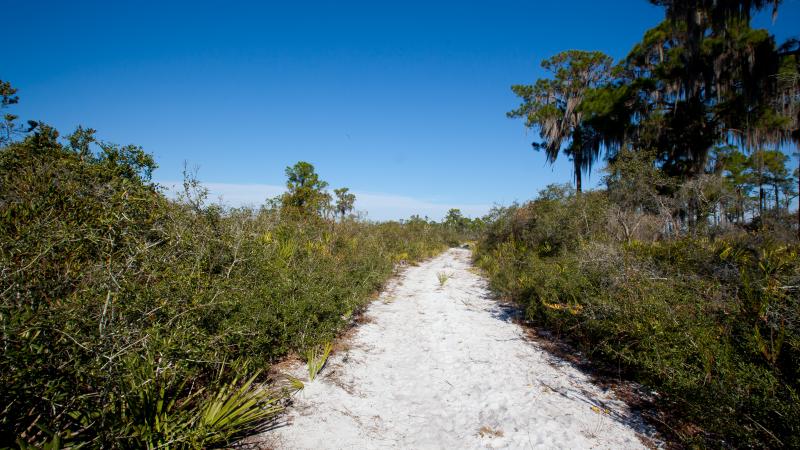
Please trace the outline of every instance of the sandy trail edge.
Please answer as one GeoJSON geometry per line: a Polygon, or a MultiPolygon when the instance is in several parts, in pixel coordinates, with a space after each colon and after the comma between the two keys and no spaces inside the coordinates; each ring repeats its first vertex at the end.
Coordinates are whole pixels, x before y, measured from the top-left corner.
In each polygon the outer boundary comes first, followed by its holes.
{"type": "MultiPolygon", "coordinates": [[[[453,248],[438,257],[407,270],[395,279],[367,311],[368,320],[354,332],[348,349],[334,354],[321,374],[298,394],[287,416],[288,425],[262,435],[264,446],[290,449],[459,448],[643,448],[639,436],[653,436],[653,431],[610,391],[594,386],[585,375],[526,339],[523,330],[511,321],[507,311],[491,299],[484,279],[470,271],[470,251],[453,248]],[[441,271],[452,275],[442,288],[436,275],[441,271]]],[[[307,379],[304,365],[291,368],[292,375],[307,379]]]]}

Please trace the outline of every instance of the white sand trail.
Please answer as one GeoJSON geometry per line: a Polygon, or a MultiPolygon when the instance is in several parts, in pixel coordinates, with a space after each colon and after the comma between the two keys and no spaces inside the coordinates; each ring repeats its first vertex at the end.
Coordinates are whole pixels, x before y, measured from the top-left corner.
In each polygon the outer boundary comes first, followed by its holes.
{"type": "MultiPolygon", "coordinates": [[[[642,448],[638,432],[648,432],[641,420],[610,392],[591,384],[584,374],[527,340],[522,329],[510,320],[508,311],[491,298],[484,279],[470,271],[470,252],[462,249],[451,249],[438,257],[403,272],[367,310],[369,321],[356,329],[348,350],[336,353],[316,380],[305,385],[288,414],[288,425],[268,433],[277,447],[292,449],[453,448],[642,448]],[[441,271],[452,275],[441,288],[437,275],[441,271]]],[[[299,377],[307,376],[304,367],[295,367],[292,372],[299,377]]]]}

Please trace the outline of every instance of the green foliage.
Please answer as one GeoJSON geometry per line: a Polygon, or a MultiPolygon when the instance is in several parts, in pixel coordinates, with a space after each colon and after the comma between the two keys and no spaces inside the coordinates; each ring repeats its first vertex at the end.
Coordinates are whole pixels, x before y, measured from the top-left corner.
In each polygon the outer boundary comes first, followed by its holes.
{"type": "Polygon", "coordinates": [[[441,272],[437,272],[437,279],[439,283],[440,287],[443,287],[448,280],[452,277],[452,273],[448,273],[443,271],[441,272]]]}
{"type": "Polygon", "coordinates": [[[797,195],[795,186],[796,178],[789,167],[789,157],[783,151],[759,149],[747,155],[734,146],[716,148],[713,157],[713,171],[724,178],[724,192],[720,201],[728,222],[744,225],[748,225],[748,219],[752,222],[750,226],[773,227],[779,222],[786,222],[791,201],[797,195]]]}
{"type": "Polygon", "coordinates": [[[542,141],[533,147],[544,149],[549,163],[562,151],[573,160],[577,189],[581,191],[581,173],[590,171],[593,163],[605,153],[612,160],[618,150],[625,148],[653,152],[657,167],[669,177],[690,179],[703,174],[712,148],[735,142],[749,153],[770,144],[798,143],[800,118],[800,89],[796,39],[778,47],[773,36],[767,30],[751,28],[751,14],[772,3],[776,12],[779,1],[712,1],[698,0],[652,1],[666,8],[666,20],[648,31],[617,66],[611,67],[612,61],[601,53],[572,50],[561,52],[541,63],[553,75],[539,79],[532,85],[516,85],[511,88],[524,102],[508,116],[524,118],[526,126],[537,130],[542,141]]]}
{"type": "Polygon", "coordinates": [[[478,238],[484,226],[484,220],[481,218],[470,218],[463,215],[460,209],[452,208],[447,213],[441,224],[447,233],[447,241],[449,245],[454,246],[461,245],[465,240],[474,240],[478,238]]]}
{"type": "Polygon", "coordinates": [[[585,119],[585,111],[581,107],[584,100],[591,91],[608,81],[613,60],[604,53],[570,50],[558,54],[542,62],[542,67],[552,74],[552,78],[538,79],[534,85],[514,85],[511,90],[524,101],[520,106],[506,115],[513,118],[520,117],[524,118],[526,127],[537,129],[542,142],[533,144],[535,149],[544,149],[548,162],[553,163],[562,149],[573,162],[578,191],[581,190],[581,174],[589,171],[599,155],[603,143],[585,119]]]}
{"type": "Polygon", "coordinates": [[[0,107],[4,108],[10,105],[18,103],[19,98],[16,94],[18,90],[12,86],[9,82],[0,80],[0,107]]]}
{"type": "MultiPolygon", "coordinates": [[[[295,387],[283,389],[270,383],[263,369],[289,352],[301,352],[333,339],[391,275],[396,262],[427,258],[445,248],[445,227],[426,222],[372,224],[358,221],[302,220],[283,209],[228,209],[204,203],[207,191],[189,174],[179,201],[168,200],[150,180],[155,164],[139,147],[96,144],[92,130],[80,129],[62,141],[54,129],[43,126],[23,140],[0,148],[0,344],[4,348],[0,361],[0,442],[17,442],[19,446],[51,447],[83,445],[106,448],[192,448],[226,446],[272,419],[295,387]]],[[[290,204],[308,213],[319,211],[321,182],[307,164],[290,169],[290,204]]]]}
{"type": "MultiPolygon", "coordinates": [[[[730,234],[716,241],[695,233],[666,240],[639,240],[635,234],[619,235],[616,214],[621,211],[641,221],[659,217],[657,213],[641,214],[641,206],[621,207],[614,192],[594,192],[578,196],[563,188],[552,186],[531,203],[498,211],[477,248],[476,260],[489,276],[492,289],[522,306],[528,319],[568,339],[593,359],[604,362],[658,391],[661,404],[676,415],[670,425],[686,443],[716,447],[734,443],[738,446],[797,447],[800,443],[800,288],[800,246],[776,241],[774,234],[730,234]],[[607,194],[614,202],[602,201],[607,194]]],[[[636,199],[627,205],[647,204],[636,199]]]]}
{"type": "Polygon", "coordinates": [[[328,186],[327,182],[320,180],[319,176],[315,171],[314,166],[304,161],[300,161],[293,166],[286,168],[287,182],[287,191],[282,198],[282,205],[288,213],[304,215],[314,214],[321,215],[328,206],[331,200],[330,195],[324,190],[328,186]]]}
{"type": "Polygon", "coordinates": [[[343,187],[345,188],[339,188],[334,190],[336,198],[336,203],[335,208],[337,213],[341,215],[343,219],[347,213],[353,210],[356,198],[355,194],[350,193],[349,188],[343,187]]]}
{"type": "Polygon", "coordinates": [[[784,131],[784,118],[773,109],[774,80],[779,58],[773,37],[767,32],[750,28],[749,16],[721,23],[707,21],[702,5],[685,6],[703,20],[687,22],[681,17],[671,17],[646,33],[621,64],[617,84],[630,86],[629,95],[620,100],[632,111],[621,119],[628,122],[625,142],[638,147],[656,149],[660,166],[669,176],[692,177],[702,173],[709,151],[716,145],[724,145],[733,138],[747,148],[755,148],[767,142],[781,141],[784,131]]]}
{"type": "Polygon", "coordinates": [[[207,441],[223,443],[232,442],[233,438],[243,435],[261,432],[274,416],[284,409],[278,402],[286,393],[268,389],[259,388],[253,384],[259,375],[257,371],[248,379],[240,384],[236,378],[218,388],[217,393],[209,398],[202,406],[199,414],[196,418],[201,445],[195,445],[198,447],[207,445],[207,441]]]}
{"type": "Polygon", "coordinates": [[[464,217],[460,209],[454,208],[449,210],[445,217],[444,222],[447,226],[460,229],[466,227],[468,219],[464,217]]]}
{"type": "MultiPolygon", "coordinates": [[[[0,120],[0,146],[11,142],[15,135],[33,131],[39,125],[38,122],[29,120],[27,123],[27,128],[17,125],[16,121],[19,117],[11,113],[5,113],[0,120]]],[[[17,93],[17,89],[12,86],[9,82],[0,80],[0,111],[5,109],[11,105],[17,104],[19,100],[17,93]]]]}
{"type": "Polygon", "coordinates": [[[332,350],[332,345],[330,342],[326,342],[321,348],[317,347],[310,349],[306,352],[307,367],[309,376],[309,381],[314,381],[317,375],[325,365],[332,350]]]}
{"type": "MultiPolygon", "coordinates": [[[[19,97],[16,95],[17,91],[9,82],[0,80],[0,110],[4,109],[11,105],[18,103],[19,97]]],[[[13,131],[15,127],[14,122],[17,118],[17,116],[10,113],[5,113],[2,118],[2,123],[0,123],[0,145],[1,145],[11,140],[13,131]]]]}
{"type": "Polygon", "coordinates": [[[541,191],[538,200],[526,205],[516,206],[495,212],[496,218],[487,228],[482,241],[484,245],[499,245],[507,240],[524,243],[525,247],[541,256],[553,255],[572,250],[591,235],[601,235],[605,234],[607,198],[604,192],[588,192],[581,195],[575,195],[575,191],[567,185],[551,185],[541,191]]]}

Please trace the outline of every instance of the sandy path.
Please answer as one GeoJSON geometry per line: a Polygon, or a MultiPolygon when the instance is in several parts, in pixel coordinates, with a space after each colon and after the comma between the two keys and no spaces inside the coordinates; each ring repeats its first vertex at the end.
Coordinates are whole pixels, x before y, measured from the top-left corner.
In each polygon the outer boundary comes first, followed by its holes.
{"type": "MultiPolygon", "coordinates": [[[[491,300],[484,279],[470,271],[470,251],[453,248],[437,258],[404,271],[367,311],[369,321],[356,330],[348,350],[337,353],[316,380],[306,384],[288,415],[288,425],[268,433],[279,448],[304,449],[437,448],[642,448],[635,429],[644,430],[642,422],[608,391],[604,391],[588,382],[586,376],[524,338],[524,333],[495,301],[491,300]],[[443,287],[439,287],[438,271],[453,274],[443,287]]],[[[299,378],[307,377],[304,366],[292,370],[299,378]]]]}

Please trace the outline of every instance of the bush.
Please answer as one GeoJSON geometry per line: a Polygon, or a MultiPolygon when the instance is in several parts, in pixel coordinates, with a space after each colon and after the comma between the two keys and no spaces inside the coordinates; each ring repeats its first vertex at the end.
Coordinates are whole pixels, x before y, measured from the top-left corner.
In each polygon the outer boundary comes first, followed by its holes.
{"type": "Polygon", "coordinates": [[[529,319],[570,340],[593,358],[624,369],[629,376],[660,391],[663,406],[675,412],[675,416],[702,427],[705,433],[694,434],[679,428],[686,442],[715,446],[800,446],[800,401],[800,328],[800,261],[798,244],[776,242],[769,234],[731,234],[723,239],[685,236],[663,241],[617,240],[603,229],[613,229],[612,217],[603,213],[603,203],[595,199],[603,193],[542,199],[501,212],[477,247],[476,259],[488,275],[493,289],[522,305],[529,319]],[[560,235],[552,231],[554,223],[563,224],[560,235]]]}
{"type": "Polygon", "coordinates": [[[149,178],[155,166],[151,157],[136,147],[103,146],[90,152],[91,134],[80,130],[63,145],[55,131],[42,125],[36,134],[0,149],[0,338],[4,350],[0,362],[0,443],[55,447],[81,444],[114,448],[203,447],[226,445],[245,434],[256,432],[280,411],[282,399],[297,387],[270,384],[260,387],[269,364],[291,352],[300,352],[334,338],[392,273],[395,262],[428,258],[445,247],[442,227],[428,222],[371,224],[349,219],[336,222],[313,215],[282,215],[280,208],[230,209],[205,204],[203,188],[189,178],[181,201],[169,201],[149,178]]]}

